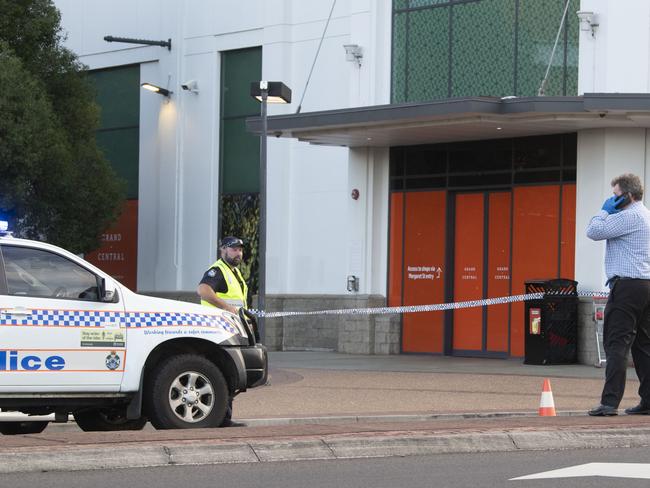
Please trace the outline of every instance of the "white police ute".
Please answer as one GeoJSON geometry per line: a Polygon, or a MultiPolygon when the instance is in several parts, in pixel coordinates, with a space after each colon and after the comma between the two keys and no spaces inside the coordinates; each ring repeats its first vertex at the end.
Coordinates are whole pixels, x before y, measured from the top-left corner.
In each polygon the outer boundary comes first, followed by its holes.
{"type": "MultiPolygon", "coordinates": [[[[71,413],[84,431],[135,430],[143,428],[148,419],[156,429],[218,427],[224,423],[230,399],[246,390],[266,383],[268,371],[267,349],[256,340],[256,324],[243,313],[238,316],[219,309],[136,294],[99,269],[77,256],[58,247],[40,242],[15,238],[8,233],[6,223],[0,222],[0,409],[39,416],[54,414],[55,421],[65,422],[71,413]]],[[[27,418],[21,422],[0,421],[0,434],[38,433],[47,426],[47,422],[27,418]]]]}

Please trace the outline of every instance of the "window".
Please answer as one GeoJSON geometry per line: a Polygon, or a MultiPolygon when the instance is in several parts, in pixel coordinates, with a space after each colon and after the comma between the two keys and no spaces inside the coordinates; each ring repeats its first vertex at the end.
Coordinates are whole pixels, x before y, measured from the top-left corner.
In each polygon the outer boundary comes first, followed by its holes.
{"type": "Polygon", "coordinates": [[[505,188],[520,184],[575,182],[576,176],[577,134],[571,133],[562,135],[534,136],[521,138],[398,147],[392,147],[390,151],[390,189],[394,191],[435,189],[440,188],[460,189],[497,187],[505,188]]]}
{"type": "Polygon", "coordinates": [[[8,246],[3,246],[2,250],[8,293],[9,295],[97,301],[99,296],[97,276],[73,262],[61,256],[51,252],[31,248],[8,246]]]}

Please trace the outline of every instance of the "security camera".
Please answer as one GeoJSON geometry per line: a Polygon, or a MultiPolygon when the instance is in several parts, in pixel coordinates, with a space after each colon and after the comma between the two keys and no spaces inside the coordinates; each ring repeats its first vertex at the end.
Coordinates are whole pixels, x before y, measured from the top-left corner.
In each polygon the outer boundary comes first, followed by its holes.
{"type": "Polygon", "coordinates": [[[598,15],[591,11],[581,11],[576,12],[579,19],[580,29],[582,31],[591,31],[592,37],[594,37],[596,29],[599,26],[598,15]]]}
{"type": "Polygon", "coordinates": [[[195,80],[192,80],[184,82],[181,84],[181,88],[186,91],[189,91],[193,93],[198,93],[198,82],[195,80]]]}

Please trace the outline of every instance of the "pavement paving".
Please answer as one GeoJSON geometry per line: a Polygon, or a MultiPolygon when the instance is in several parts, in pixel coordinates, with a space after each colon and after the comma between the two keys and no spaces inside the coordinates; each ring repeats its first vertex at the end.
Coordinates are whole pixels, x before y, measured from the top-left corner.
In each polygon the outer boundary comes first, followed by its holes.
{"type": "MultiPolygon", "coordinates": [[[[523,365],[520,360],[507,360],[405,355],[395,356],[367,356],[312,351],[308,352],[276,352],[270,354],[271,374],[270,384],[238,396],[234,402],[235,418],[247,422],[244,428],[155,431],[149,425],[141,432],[84,433],[74,423],[52,424],[40,435],[3,436],[0,446],[0,473],[51,470],[77,470],[181,464],[243,463],[312,459],[417,455],[437,453],[645,446],[650,445],[650,416],[587,417],[586,411],[598,402],[604,370],[581,365],[543,366],[523,365]],[[558,417],[537,417],[543,378],[551,380],[558,417]]],[[[635,373],[631,369],[622,408],[636,404],[638,384],[635,373]]]]}

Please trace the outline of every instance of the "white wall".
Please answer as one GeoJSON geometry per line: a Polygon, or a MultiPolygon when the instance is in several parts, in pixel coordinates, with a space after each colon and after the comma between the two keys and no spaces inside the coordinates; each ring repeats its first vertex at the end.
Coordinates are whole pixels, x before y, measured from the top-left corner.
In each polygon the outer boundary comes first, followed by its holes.
{"type": "MultiPolygon", "coordinates": [[[[372,266],[380,266],[387,261],[387,255],[366,257],[366,242],[373,242],[366,236],[369,229],[363,224],[370,217],[365,213],[373,209],[364,207],[361,215],[351,215],[349,207],[351,186],[349,180],[355,161],[346,148],[319,147],[296,141],[277,140],[269,138],[268,191],[267,292],[271,294],[347,294],[346,279],[348,274],[367,274],[372,266]],[[348,270],[352,252],[363,257],[354,261],[361,269],[352,273],[348,270]],[[349,232],[351,222],[360,223],[353,233],[349,232]]],[[[295,112],[302,99],[301,113],[370,104],[388,103],[389,97],[390,66],[384,53],[390,52],[390,1],[351,0],[337,2],[308,86],[305,87],[332,3],[323,1],[281,2],[282,8],[272,1],[269,8],[279,7],[265,18],[263,78],[280,79],[293,88],[293,101],[291,106],[271,106],[270,114],[295,112]],[[358,44],[365,49],[361,67],[345,60],[344,44],[358,44]],[[376,81],[379,71],[383,73],[380,84],[376,81]]],[[[368,281],[363,279],[361,293],[369,293],[368,281]]],[[[385,197],[386,220],[388,195],[385,191],[385,197]]]]}
{"type": "Polygon", "coordinates": [[[580,31],[579,78],[578,89],[579,94],[594,92],[646,93],[650,90],[649,64],[650,54],[650,3],[646,0],[626,0],[622,1],[600,0],[582,0],[580,10],[595,12],[599,24],[593,36],[591,31],[580,31]]]}
{"type": "MultiPolygon", "coordinates": [[[[293,89],[293,104],[269,107],[269,115],[295,112],[303,95],[302,113],[389,102],[391,0],[337,0],[307,91],[305,86],[332,3],[320,0],[216,0],[201,2],[165,0],[56,0],[68,38],[66,43],[90,69],[141,63],[141,79],[167,87],[174,92],[170,99],[142,91],[140,105],[140,151],[138,289],[152,291],[193,290],[204,269],[214,260],[218,236],[219,116],[220,51],[263,46],[263,78],[283,81],[293,89]],[[103,42],[104,35],[161,40],[172,39],[173,49],[103,42]],[[345,60],[344,44],[360,44],[364,53],[361,67],[345,60]],[[181,91],[179,83],[192,79],[199,81],[199,94],[181,91]]],[[[358,271],[364,277],[363,292],[385,293],[388,164],[386,151],[365,151],[361,160],[344,148],[317,147],[291,140],[268,139],[268,194],[267,293],[347,294],[345,278],[349,274],[351,250],[359,245],[363,258],[358,271]],[[359,177],[366,187],[363,206],[350,212],[350,180],[356,184],[359,177]]]]}
{"type": "Polygon", "coordinates": [[[389,148],[359,148],[350,150],[349,179],[347,198],[347,213],[348,217],[346,234],[348,238],[347,259],[347,274],[360,277],[359,293],[386,295],[388,243],[389,161],[389,148]],[[359,198],[355,201],[351,195],[354,189],[359,190],[359,198]]]}

